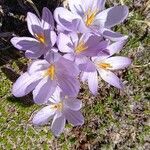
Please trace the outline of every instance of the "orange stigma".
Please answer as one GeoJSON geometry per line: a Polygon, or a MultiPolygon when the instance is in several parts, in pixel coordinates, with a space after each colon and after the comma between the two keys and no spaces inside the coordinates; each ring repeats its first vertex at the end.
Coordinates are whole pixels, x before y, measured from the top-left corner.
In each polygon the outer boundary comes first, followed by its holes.
{"type": "Polygon", "coordinates": [[[93,21],[94,22],[97,12],[97,10],[93,11],[90,10],[92,9],[88,9],[87,13],[85,14],[86,18],[85,22],[86,26],[88,26],[92,25],[93,21]]]}
{"type": "Polygon", "coordinates": [[[82,40],[81,43],[80,41],[75,49],[76,53],[78,53],[78,54],[84,51],[88,48],[82,40]]]}
{"type": "Polygon", "coordinates": [[[47,70],[45,74],[45,76],[49,76],[51,80],[54,80],[55,74],[55,66],[53,65],[51,65],[47,70]]]}
{"type": "Polygon", "coordinates": [[[105,70],[112,68],[112,66],[108,63],[101,63],[97,65],[102,69],[106,69],[105,70]]]}
{"type": "Polygon", "coordinates": [[[51,107],[52,109],[56,109],[60,111],[62,111],[63,107],[63,103],[61,102],[60,102],[56,104],[52,104],[51,107]]]}
{"type": "Polygon", "coordinates": [[[45,38],[43,34],[35,34],[36,37],[39,42],[45,44],[46,42],[45,38]]]}

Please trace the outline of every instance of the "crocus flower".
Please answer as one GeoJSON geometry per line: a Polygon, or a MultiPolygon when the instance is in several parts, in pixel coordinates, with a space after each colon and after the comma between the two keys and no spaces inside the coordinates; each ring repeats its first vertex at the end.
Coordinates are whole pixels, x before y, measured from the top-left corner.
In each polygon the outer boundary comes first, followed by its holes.
{"type": "MultiPolygon", "coordinates": [[[[114,54],[120,51],[122,48],[125,42],[123,41],[118,41],[108,46],[107,48],[110,54],[111,55],[103,56],[93,57],[91,62],[90,60],[87,65],[86,63],[85,66],[87,66],[87,68],[91,67],[92,72],[89,72],[86,70],[82,72],[81,79],[83,82],[86,81],[88,81],[88,85],[90,90],[94,95],[97,94],[98,86],[98,75],[105,81],[111,85],[119,89],[123,89],[123,84],[119,78],[112,72],[119,69],[123,69],[127,67],[131,64],[131,60],[129,58],[120,56],[111,56],[114,54]]],[[[82,67],[83,71],[85,69],[84,64],[82,67]]]]}
{"type": "Polygon", "coordinates": [[[43,7],[42,18],[41,20],[34,14],[30,12],[27,13],[27,23],[29,32],[32,34],[33,38],[31,37],[13,37],[11,40],[11,42],[14,46],[15,47],[20,50],[25,51],[26,58],[27,57],[33,59],[39,58],[42,55],[46,55],[47,52],[51,50],[56,41],[56,34],[54,31],[54,23],[53,16],[49,9],[43,7]]]}
{"type": "Polygon", "coordinates": [[[34,125],[42,125],[46,124],[52,119],[51,129],[55,136],[59,136],[63,131],[65,127],[66,121],[66,120],[74,126],[83,125],[84,121],[84,119],[80,111],[82,105],[81,101],[73,97],[64,96],[64,95],[59,88],[56,88],[56,90],[51,98],[49,98],[49,100],[47,104],[47,106],[42,109],[34,116],[32,121],[34,125]]]}
{"type": "Polygon", "coordinates": [[[55,12],[54,13],[54,17],[59,26],[63,27],[65,30],[70,31],[78,31],[82,33],[85,32],[92,32],[103,35],[103,36],[115,41],[120,40],[126,39],[127,37],[128,36],[123,36],[120,34],[112,31],[111,28],[118,24],[122,22],[127,18],[128,14],[128,7],[126,6],[116,6],[106,9],[105,8],[105,0],[69,0],[68,2],[70,10],[70,11],[65,8],[60,7],[56,8],[55,12]]]}
{"type": "Polygon", "coordinates": [[[91,57],[96,56],[100,53],[106,55],[107,55],[106,46],[107,48],[108,42],[109,41],[102,40],[104,39],[100,36],[94,34],[88,33],[84,33],[86,34],[79,35],[76,33],[72,33],[67,35],[63,33],[60,33],[58,37],[57,43],[58,47],[58,48],[61,52],[66,53],[64,56],[66,58],[72,61],[76,61],[75,62],[77,65],[81,63],[82,63],[82,61],[86,60],[86,57],[91,57]]]}
{"type": "Polygon", "coordinates": [[[39,104],[46,103],[48,99],[54,92],[57,86],[61,86],[60,87],[66,95],[77,95],[79,90],[79,82],[77,78],[78,74],[78,70],[75,64],[68,60],[64,58],[57,53],[58,54],[50,54],[50,56],[46,58],[48,59],[46,60],[37,60],[32,63],[31,64],[26,72],[20,76],[14,84],[12,90],[13,95],[17,97],[21,97],[28,94],[29,92],[33,91],[33,98],[35,102],[39,104]]]}

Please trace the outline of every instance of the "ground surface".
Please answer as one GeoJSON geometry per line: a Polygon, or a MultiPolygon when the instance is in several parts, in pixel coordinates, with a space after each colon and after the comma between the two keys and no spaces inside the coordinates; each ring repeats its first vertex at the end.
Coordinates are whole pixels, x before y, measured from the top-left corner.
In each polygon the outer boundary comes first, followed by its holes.
{"type": "MultiPolygon", "coordinates": [[[[26,70],[26,66],[27,60],[23,58],[24,54],[14,49],[9,42],[13,32],[14,33],[21,36],[29,34],[24,19],[27,11],[34,11],[30,5],[22,0],[2,0],[0,6],[0,53],[0,149],[5,150],[35,149],[38,150],[46,149],[57,150],[104,150],[150,150],[150,117],[149,119],[150,111],[150,107],[149,103],[150,97],[150,67],[148,64],[150,60],[150,36],[148,23],[139,21],[150,20],[149,8],[150,2],[147,0],[124,0],[125,4],[129,6],[130,10],[130,14],[125,23],[114,29],[130,36],[127,44],[121,54],[130,57],[134,64],[126,70],[119,72],[119,75],[126,85],[125,91],[121,92],[114,88],[109,86],[101,81],[99,93],[95,98],[89,93],[86,84],[81,90],[79,97],[83,102],[84,106],[82,111],[85,117],[85,124],[81,127],[72,128],[69,124],[60,138],[55,138],[50,131],[48,126],[37,128],[33,127],[30,121],[30,117],[36,109],[37,111],[39,107],[32,103],[32,95],[17,99],[12,96],[10,91],[11,91],[12,84],[17,78],[21,72],[26,70]]],[[[37,1],[33,0],[33,1],[41,12],[42,7],[46,6],[52,9],[60,4],[53,0],[45,0],[37,1]]],[[[107,2],[107,6],[112,6],[121,2],[108,0],[107,2]]]]}

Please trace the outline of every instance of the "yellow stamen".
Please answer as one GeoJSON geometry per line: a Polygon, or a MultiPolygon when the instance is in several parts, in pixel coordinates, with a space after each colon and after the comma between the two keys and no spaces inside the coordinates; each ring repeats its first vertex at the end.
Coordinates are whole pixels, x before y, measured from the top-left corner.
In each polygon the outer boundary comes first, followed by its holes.
{"type": "Polygon", "coordinates": [[[44,44],[46,43],[46,42],[45,38],[43,34],[35,34],[36,37],[38,41],[44,44]]]}
{"type": "Polygon", "coordinates": [[[45,76],[49,76],[51,80],[54,80],[55,74],[55,67],[56,66],[52,65],[46,70],[45,76]]]}
{"type": "Polygon", "coordinates": [[[94,22],[97,12],[97,10],[93,11],[90,10],[92,9],[88,9],[87,13],[85,14],[86,16],[85,24],[88,26],[92,25],[93,21],[94,22]]]}
{"type": "Polygon", "coordinates": [[[112,66],[108,63],[101,63],[97,65],[102,69],[106,69],[105,70],[112,68],[112,66]]]}
{"type": "Polygon", "coordinates": [[[82,40],[81,43],[80,41],[75,49],[76,53],[79,53],[86,50],[88,48],[82,40]]]}
{"type": "Polygon", "coordinates": [[[60,102],[56,104],[52,104],[51,107],[52,109],[56,109],[60,111],[62,111],[63,107],[63,103],[61,102],[60,102]]]}

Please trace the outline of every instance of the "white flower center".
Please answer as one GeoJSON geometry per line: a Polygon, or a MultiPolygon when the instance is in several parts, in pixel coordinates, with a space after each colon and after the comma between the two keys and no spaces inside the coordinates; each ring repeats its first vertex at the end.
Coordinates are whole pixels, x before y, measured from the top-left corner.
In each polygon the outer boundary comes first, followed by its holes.
{"type": "Polygon", "coordinates": [[[63,103],[61,102],[60,102],[56,104],[52,104],[51,107],[52,109],[56,109],[60,111],[62,111],[63,107],[63,103]]]}

